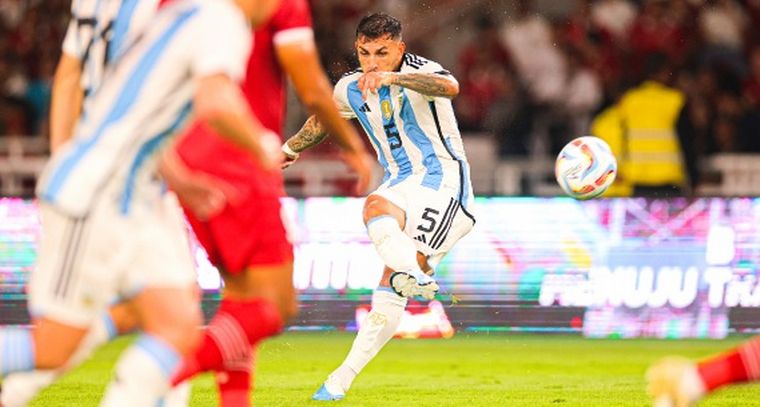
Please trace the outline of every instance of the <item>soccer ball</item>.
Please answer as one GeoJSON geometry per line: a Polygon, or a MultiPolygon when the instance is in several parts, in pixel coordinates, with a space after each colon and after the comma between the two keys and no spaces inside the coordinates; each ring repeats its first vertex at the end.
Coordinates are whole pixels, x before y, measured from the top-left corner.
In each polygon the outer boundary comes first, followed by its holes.
{"type": "Polygon", "coordinates": [[[555,163],[555,176],[560,186],[567,194],[576,199],[583,200],[590,199],[600,195],[613,183],[617,170],[617,162],[608,144],[599,138],[591,136],[583,136],[575,139],[568,143],[560,152],[555,163]]]}

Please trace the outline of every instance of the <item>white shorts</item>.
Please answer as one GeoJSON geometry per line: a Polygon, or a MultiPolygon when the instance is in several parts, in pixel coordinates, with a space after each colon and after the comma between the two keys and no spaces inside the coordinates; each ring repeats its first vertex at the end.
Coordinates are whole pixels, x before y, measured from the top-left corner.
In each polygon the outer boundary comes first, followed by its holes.
{"type": "Polygon", "coordinates": [[[31,275],[28,289],[30,310],[33,317],[44,317],[73,326],[88,327],[115,298],[130,298],[146,288],[185,288],[195,282],[195,269],[183,216],[176,197],[168,193],[163,199],[155,200],[152,205],[134,206],[127,215],[120,214],[118,206],[107,199],[101,199],[85,218],[73,218],[63,214],[44,202],[40,203],[42,230],[36,267],[31,275]]]}
{"type": "MultiPolygon", "coordinates": [[[[459,200],[459,186],[452,186],[442,185],[438,191],[421,185],[422,181],[420,177],[410,177],[392,186],[387,181],[371,194],[380,196],[406,211],[406,221],[404,232],[416,242],[417,250],[428,257],[428,262],[432,267],[436,267],[440,261],[453,246],[472,229],[475,223],[475,219],[469,210],[462,206],[459,200]]],[[[468,209],[472,207],[471,201],[465,203],[468,209]]]]}

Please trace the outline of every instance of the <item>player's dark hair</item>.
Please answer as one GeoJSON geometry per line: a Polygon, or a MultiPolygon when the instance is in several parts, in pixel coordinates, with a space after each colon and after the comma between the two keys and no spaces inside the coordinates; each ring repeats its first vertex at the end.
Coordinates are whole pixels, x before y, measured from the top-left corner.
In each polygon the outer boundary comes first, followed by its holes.
{"type": "Polygon", "coordinates": [[[364,36],[369,39],[376,39],[388,35],[395,40],[401,38],[402,27],[400,21],[390,15],[383,13],[374,13],[363,18],[359,23],[356,30],[356,39],[360,36],[364,36]]]}

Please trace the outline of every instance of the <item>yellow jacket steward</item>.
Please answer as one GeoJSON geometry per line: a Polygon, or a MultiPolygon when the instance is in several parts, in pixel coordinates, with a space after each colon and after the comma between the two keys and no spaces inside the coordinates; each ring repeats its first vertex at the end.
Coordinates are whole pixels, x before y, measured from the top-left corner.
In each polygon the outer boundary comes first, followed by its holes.
{"type": "Polygon", "coordinates": [[[646,81],[641,85],[625,93],[618,104],[613,110],[603,112],[592,125],[592,133],[608,141],[619,160],[619,172],[623,181],[629,185],[647,186],[682,185],[686,182],[681,148],[676,129],[678,119],[685,102],[684,95],[679,91],[653,81],[646,81]],[[620,128],[614,125],[615,120],[619,120],[620,128]]]}
{"type": "Polygon", "coordinates": [[[633,188],[622,173],[623,157],[625,150],[624,144],[626,140],[619,106],[613,105],[596,115],[591,125],[591,134],[605,140],[611,148],[613,155],[618,159],[618,173],[614,182],[603,195],[609,197],[631,196],[633,188]]]}

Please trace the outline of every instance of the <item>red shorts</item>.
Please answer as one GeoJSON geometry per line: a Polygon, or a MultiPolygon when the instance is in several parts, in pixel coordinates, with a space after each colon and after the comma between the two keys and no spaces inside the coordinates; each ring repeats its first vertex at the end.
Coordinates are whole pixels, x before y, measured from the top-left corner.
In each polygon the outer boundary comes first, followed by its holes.
{"type": "Polygon", "coordinates": [[[223,212],[206,221],[201,221],[186,210],[186,215],[199,242],[206,250],[212,263],[229,273],[238,273],[249,267],[284,264],[293,260],[293,248],[287,237],[281,216],[280,196],[284,195],[284,191],[281,170],[263,171],[250,155],[225,139],[215,135],[211,129],[199,122],[190,127],[177,147],[177,152],[190,169],[203,172],[222,180],[235,189],[238,194],[233,203],[227,205],[223,212]]]}
{"type": "Polygon", "coordinates": [[[226,207],[221,213],[206,221],[200,221],[189,211],[184,211],[199,242],[206,250],[210,260],[213,264],[226,272],[233,274],[239,273],[250,267],[284,264],[293,260],[293,247],[288,239],[281,215],[281,207],[278,197],[261,197],[250,195],[246,199],[226,207]]]}

